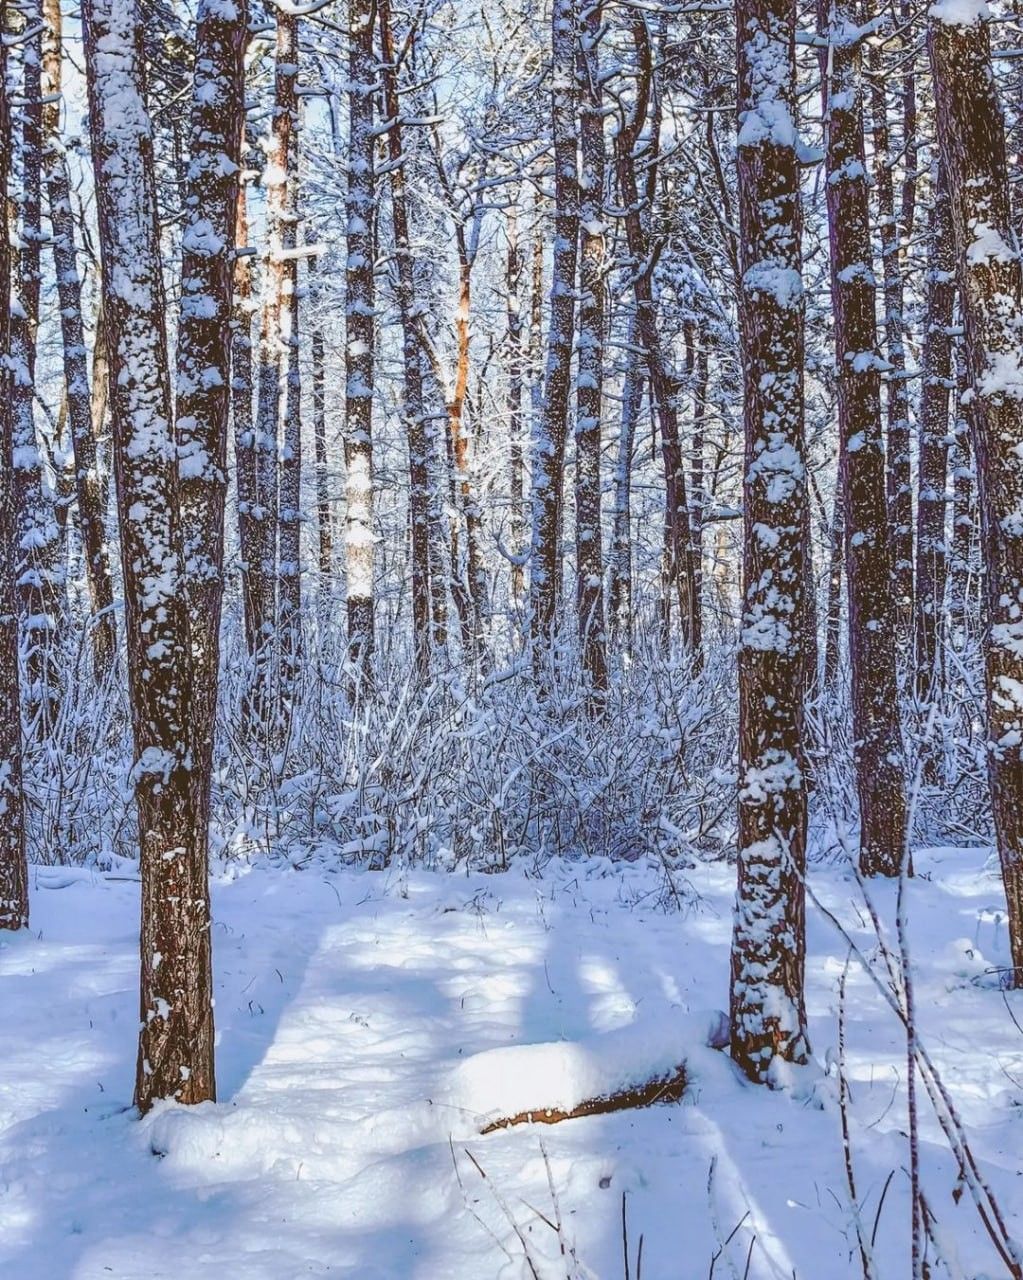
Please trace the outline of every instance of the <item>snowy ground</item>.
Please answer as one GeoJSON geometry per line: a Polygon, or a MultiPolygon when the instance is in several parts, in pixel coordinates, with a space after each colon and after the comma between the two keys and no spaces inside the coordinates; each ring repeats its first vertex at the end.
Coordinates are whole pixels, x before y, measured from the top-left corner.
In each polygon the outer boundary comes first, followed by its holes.
{"type": "MultiPolygon", "coordinates": [[[[541,882],[519,873],[472,877],[252,870],[220,877],[214,887],[219,1103],[194,1109],[166,1108],[140,1123],[128,1110],[135,1053],[137,882],[48,867],[33,872],[33,929],[0,947],[0,1275],[38,1279],[278,1280],[327,1274],[370,1280],[505,1280],[623,1276],[622,1198],[625,1193],[632,1279],[639,1236],[643,1236],[642,1280],[765,1277],[831,1280],[860,1275],[843,1166],[835,1071],[837,988],[846,946],[810,906],[808,992],[814,1063],[779,1092],[740,1083],[723,1054],[699,1044],[726,998],[733,869],[718,863],[689,873],[701,900],[683,914],[658,907],[660,872],[642,868],[560,866],[541,882]],[[663,1065],[677,1047],[689,1059],[690,1095],[680,1104],[477,1136],[480,1126],[511,1101],[550,1105],[645,1059],[663,1065]]],[[[1000,884],[978,850],[923,853],[909,908],[922,1036],[939,1063],[1016,1239],[1023,1238],[1023,1036],[1023,995],[1004,997],[984,971],[1007,963],[1000,884]]],[[[879,1280],[909,1277],[904,1045],[893,1017],[855,965],[848,979],[852,1141],[862,1220],[875,1237],[879,1280]]],[[[956,1167],[924,1101],[923,1183],[945,1239],[954,1243],[965,1277],[1004,1276],[967,1195],[956,1198],[956,1167]]],[[[854,881],[827,867],[814,872],[814,889],[868,948],[873,938],[854,881]]],[[[881,915],[892,918],[893,888],[874,888],[881,915]]]]}

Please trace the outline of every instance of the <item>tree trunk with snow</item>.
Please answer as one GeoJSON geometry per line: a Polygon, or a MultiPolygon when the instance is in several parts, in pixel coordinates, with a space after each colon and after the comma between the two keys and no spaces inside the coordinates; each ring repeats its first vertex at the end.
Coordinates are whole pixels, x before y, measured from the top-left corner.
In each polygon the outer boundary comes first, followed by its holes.
{"type": "Polygon", "coordinates": [[[511,568],[511,601],[513,609],[519,609],[523,602],[525,583],[524,567],[522,560],[526,535],[525,508],[525,474],[523,440],[524,421],[523,406],[523,340],[524,328],[522,312],[524,265],[519,239],[517,212],[513,206],[506,215],[507,254],[505,268],[506,306],[507,323],[506,338],[508,388],[509,482],[511,549],[514,558],[511,568]]]}
{"type": "Polygon", "coordinates": [[[275,69],[274,134],[284,170],[279,191],[279,252],[281,256],[280,352],[283,394],[280,428],[278,527],[278,614],[279,662],[274,715],[274,733],[279,742],[288,734],[297,694],[301,648],[301,484],[302,448],[298,265],[301,252],[299,244],[298,139],[300,121],[297,82],[299,67],[298,19],[280,12],[275,69]]]}
{"type": "Polygon", "coordinates": [[[373,263],[374,176],[373,99],[377,83],[377,61],[374,49],[373,5],[367,0],[351,0],[349,11],[349,127],[346,212],[347,228],[345,368],[346,376],[345,435],[347,515],[345,533],[349,646],[351,659],[365,679],[369,675],[374,643],[374,547],[372,413],[373,406],[375,293],[373,263]]]}
{"type": "Polygon", "coordinates": [[[402,335],[403,411],[409,458],[409,512],[413,641],[417,672],[424,677],[429,673],[431,642],[429,538],[429,492],[428,451],[420,344],[416,328],[416,295],[413,254],[411,249],[398,82],[398,66],[388,0],[377,0],[380,29],[384,110],[389,127],[387,134],[395,260],[397,277],[396,292],[402,335]]]}
{"type": "Polygon", "coordinates": [[[625,661],[631,659],[633,640],[631,493],[632,470],[636,428],[643,396],[643,369],[637,344],[638,340],[636,317],[634,312],[629,322],[627,350],[614,478],[615,492],[610,556],[609,611],[612,642],[625,661]]]}
{"type": "Polygon", "coordinates": [[[965,329],[969,413],[973,438],[984,559],[987,616],[984,643],[987,703],[988,771],[994,823],[1007,900],[1013,985],[1023,986],[1023,620],[1023,269],[1011,229],[1004,124],[993,76],[986,6],[940,0],[931,7],[928,37],[941,156],[946,164],[957,251],[961,306],[965,329]]]}
{"type": "Polygon", "coordinates": [[[40,309],[41,259],[42,132],[43,114],[41,83],[43,15],[37,0],[22,7],[25,29],[21,37],[23,80],[19,115],[22,123],[20,145],[21,179],[15,295],[10,317],[10,352],[13,368],[11,392],[14,471],[19,540],[18,591],[27,684],[25,691],[30,723],[36,736],[45,736],[54,724],[58,708],[59,674],[55,651],[64,585],[63,569],[59,559],[60,535],[45,477],[34,415],[37,343],[40,309]]]}
{"type": "Polygon", "coordinates": [[[793,0],[740,0],[736,11],[738,55],[738,164],[742,273],[739,300],[744,379],[744,590],[739,653],[739,805],[738,888],[732,947],[731,1056],[752,1080],[766,1080],[775,1058],[802,1062],[807,1052],[804,998],[805,928],[804,886],[807,810],[803,734],[806,605],[803,561],[807,496],[804,433],[803,379],[804,333],[801,258],[800,170],[797,155],[795,64],[795,5],[793,0]]]}
{"type": "MultiPolygon", "coordinates": [[[[29,917],[28,882],[25,846],[19,668],[19,630],[16,593],[17,533],[13,463],[10,349],[11,253],[7,233],[0,235],[0,929],[16,930],[27,926],[29,917]]],[[[0,194],[7,191],[12,143],[11,117],[7,75],[7,45],[0,38],[0,194]]],[[[7,0],[0,0],[0,34],[7,31],[7,0]]]]}
{"type": "Polygon", "coordinates": [[[42,158],[52,231],[52,243],[61,327],[68,426],[74,456],[74,492],[77,502],[86,580],[93,619],[92,634],[94,669],[98,680],[108,672],[116,655],[116,624],[113,609],[113,588],[106,544],[104,487],[98,469],[84,331],[69,173],[60,130],[62,94],[62,35],[60,0],[44,0],[42,158]]]}
{"type": "Polygon", "coordinates": [[[917,514],[915,618],[915,663],[917,700],[924,705],[937,693],[944,638],[942,625],[949,556],[946,536],[948,449],[950,429],[949,405],[951,382],[951,329],[955,294],[955,246],[944,166],[938,163],[930,217],[926,315],[922,361],[923,372],[919,432],[919,484],[917,514]]]}
{"type": "Polygon", "coordinates": [[[188,608],[184,590],[177,451],[174,437],[151,127],[145,101],[142,30],[134,5],[120,0],[86,0],[82,7],[106,324],[109,342],[111,405],[120,522],[130,700],[135,750],[132,776],[138,810],[142,888],[140,1033],[135,1102],[142,1112],[163,1097],[191,1103],[214,1098],[212,989],[206,816],[210,778],[196,764],[188,608]]]}
{"type": "Polygon", "coordinates": [[[252,323],[254,307],[248,239],[247,196],[244,180],[239,186],[235,225],[234,308],[231,343],[231,415],[235,453],[236,489],[242,605],[247,653],[253,665],[258,658],[262,635],[261,588],[263,577],[261,570],[261,522],[259,516],[257,471],[257,448],[253,417],[253,360],[252,323]]]}
{"type": "Polygon", "coordinates": [[[200,0],[197,18],[190,132],[190,159],[185,190],[181,269],[181,310],[178,328],[176,418],[181,532],[192,666],[190,718],[195,746],[194,767],[205,777],[211,770],[218,681],[222,597],[228,425],[231,396],[230,352],[240,158],[244,113],[244,54],[248,38],[246,0],[200,0]]]}
{"type": "Polygon", "coordinates": [[[577,63],[577,90],[581,169],[579,180],[580,244],[580,303],[575,436],[576,598],[582,664],[591,692],[599,701],[606,693],[608,681],[604,610],[601,511],[601,434],[605,316],[604,150],[603,99],[600,76],[601,7],[598,2],[587,9],[581,25],[577,63]]]}
{"type": "Polygon", "coordinates": [[[888,120],[888,102],[880,51],[873,45],[870,49],[870,87],[874,165],[874,190],[876,194],[883,285],[884,331],[888,370],[886,385],[887,441],[886,456],[886,482],[892,537],[893,568],[900,642],[904,647],[909,638],[913,607],[913,540],[909,397],[906,376],[903,273],[900,258],[900,227],[896,218],[893,161],[888,120]]]}
{"type": "Polygon", "coordinates": [[[842,4],[820,0],[819,19],[830,45],[821,58],[826,137],[827,204],[831,255],[831,286],[835,333],[841,473],[848,596],[854,750],[860,818],[860,867],[864,874],[898,875],[906,848],[905,766],[899,713],[896,656],[896,613],[880,409],[880,370],[883,364],[877,345],[868,183],[865,165],[859,33],[850,10],[842,4]]]}
{"type": "Polygon", "coordinates": [[[579,229],[575,65],[578,14],[574,0],[554,0],[552,15],[552,80],[551,101],[555,178],[555,205],[553,265],[543,408],[533,443],[532,472],[532,525],[530,575],[531,634],[534,675],[542,685],[553,662],[561,584],[561,545],[565,449],[571,385],[571,366],[575,327],[575,303],[579,229]]]}

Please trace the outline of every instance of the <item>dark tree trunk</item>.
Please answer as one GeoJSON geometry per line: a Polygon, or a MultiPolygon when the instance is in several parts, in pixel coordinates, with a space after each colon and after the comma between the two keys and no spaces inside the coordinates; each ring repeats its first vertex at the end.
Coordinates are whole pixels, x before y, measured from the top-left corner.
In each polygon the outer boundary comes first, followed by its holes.
{"type": "Polygon", "coordinates": [[[874,179],[880,236],[883,289],[885,346],[889,368],[885,385],[887,417],[886,484],[892,533],[893,568],[900,646],[908,642],[913,611],[913,539],[909,401],[904,338],[904,293],[900,254],[900,228],[896,218],[894,181],[888,119],[888,104],[880,51],[873,45],[870,50],[872,131],[874,155],[874,179]]]}
{"type": "Polygon", "coordinates": [[[922,363],[924,376],[920,409],[919,442],[919,488],[917,514],[917,579],[915,625],[916,651],[915,657],[916,695],[921,705],[928,703],[939,685],[943,638],[942,625],[949,556],[946,531],[947,500],[946,495],[951,375],[951,334],[955,289],[955,248],[944,165],[938,164],[930,218],[926,316],[922,363]]]}
{"type": "Polygon", "coordinates": [[[561,582],[561,536],[566,435],[571,388],[571,365],[575,326],[575,297],[579,221],[576,140],[575,67],[578,17],[574,0],[554,0],[552,15],[552,125],[554,148],[556,210],[544,402],[533,444],[532,475],[532,531],[530,584],[531,632],[534,671],[538,684],[546,682],[553,660],[561,582]]]}
{"type": "Polygon", "coordinates": [[[598,2],[588,7],[582,23],[577,61],[577,90],[581,167],[579,186],[580,234],[580,296],[577,395],[575,431],[576,599],[582,666],[596,706],[607,690],[606,626],[604,617],[601,506],[601,434],[605,313],[604,155],[603,100],[600,75],[601,6],[598,2]]]}
{"type": "Polygon", "coordinates": [[[226,494],[227,440],[231,395],[230,349],[241,141],[244,122],[244,52],[248,40],[246,0],[233,0],[230,17],[219,16],[224,6],[214,0],[201,0],[198,11],[190,133],[190,161],[185,192],[181,271],[181,313],[178,327],[176,421],[181,532],[192,666],[190,717],[195,748],[195,767],[207,780],[211,774],[219,668],[219,641],[223,587],[224,516],[226,494]]]}
{"type": "MultiPolygon", "coordinates": [[[[17,521],[14,494],[11,388],[12,377],[7,358],[10,353],[11,258],[9,236],[0,233],[0,929],[16,930],[29,925],[28,881],[25,845],[19,671],[19,633],[15,580],[17,521]]],[[[7,191],[12,143],[11,117],[7,76],[7,45],[0,38],[0,194],[7,191]]],[[[0,0],[0,34],[7,31],[7,0],[0,0]]]]}
{"type": "Polygon", "coordinates": [[[899,874],[906,842],[905,766],[899,713],[896,656],[896,624],[891,543],[885,487],[885,459],[880,427],[880,356],[877,345],[868,187],[864,151],[860,49],[853,12],[843,5],[821,0],[818,17],[831,46],[821,59],[826,133],[827,204],[831,251],[831,285],[835,332],[841,479],[843,493],[855,760],[860,818],[860,866],[863,874],[899,874]]]}
{"type": "Polygon", "coordinates": [[[934,85],[940,154],[946,164],[957,252],[961,307],[964,322],[969,399],[985,569],[986,625],[984,640],[987,702],[988,770],[994,823],[1005,888],[1014,985],[1023,986],[1023,623],[1023,458],[1023,272],[1011,229],[1004,126],[992,69],[988,23],[978,14],[967,24],[954,4],[932,6],[928,44],[934,85]]]}
{"type": "Polygon", "coordinates": [[[385,114],[389,128],[387,133],[395,262],[397,274],[396,295],[402,332],[402,362],[405,424],[409,458],[409,526],[410,530],[413,642],[417,671],[424,677],[429,674],[431,642],[429,541],[430,535],[428,449],[420,344],[415,322],[416,294],[413,257],[410,238],[398,81],[398,68],[388,0],[378,0],[385,114]]]}
{"type": "Polygon", "coordinates": [[[742,272],[739,299],[744,379],[744,588],[739,657],[739,806],[738,885],[732,947],[731,1056],[753,1081],[767,1080],[774,1060],[804,1061],[807,1053],[804,995],[805,933],[804,887],[807,810],[803,732],[806,621],[804,557],[807,502],[803,391],[804,324],[801,261],[800,171],[797,157],[794,0],[740,0],[737,8],[738,108],[738,167],[742,272]]]}

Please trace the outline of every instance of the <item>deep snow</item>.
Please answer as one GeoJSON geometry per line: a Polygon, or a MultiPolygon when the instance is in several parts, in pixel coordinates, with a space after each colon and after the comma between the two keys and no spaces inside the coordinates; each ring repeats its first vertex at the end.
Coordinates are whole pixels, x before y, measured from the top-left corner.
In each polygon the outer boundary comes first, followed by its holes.
{"type": "MultiPolygon", "coordinates": [[[[166,1105],[140,1123],[129,1109],[137,1029],[137,881],[78,869],[34,868],[31,930],[0,945],[0,1276],[73,1280],[278,1280],[327,1274],[370,1280],[511,1280],[576,1276],[623,1278],[622,1197],[625,1192],[633,1280],[639,1236],[644,1236],[642,1280],[697,1280],[712,1275],[762,1277],[837,1280],[861,1274],[843,1170],[835,1065],[837,987],[847,950],[832,926],[808,906],[808,1003],[814,1060],[778,1092],[741,1083],[725,1055],[702,1044],[726,1002],[733,868],[719,862],[686,872],[698,898],[682,913],[661,908],[660,867],[553,863],[540,881],[520,871],[474,876],[232,868],[217,873],[213,898],[219,1103],[189,1110],[166,1105]],[[687,1058],[691,1084],[684,1103],[478,1136],[479,1127],[502,1111],[557,1105],[678,1056],[687,1058]]],[[[941,1068],[1016,1239],[1023,1238],[1023,1031],[1023,994],[1003,995],[989,970],[1008,963],[1000,883],[984,850],[921,852],[909,897],[921,1035],[941,1068]]],[[[848,1070],[860,1212],[869,1236],[891,1171],[875,1233],[879,1280],[909,1277],[905,1049],[897,1022],[855,963],[848,976],[848,1070]]],[[[967,1194],[956,1199],[956,1167],[923,1099],[923,1187],[966,1277],[1003,1275],[967,1194]]],[[[854,881],[834,865],[814,868],[813,888],[869,948],[873,936],[854,881]]],[[[871,887],[884,919],[894,915],[894,885],[871,887]]]]}

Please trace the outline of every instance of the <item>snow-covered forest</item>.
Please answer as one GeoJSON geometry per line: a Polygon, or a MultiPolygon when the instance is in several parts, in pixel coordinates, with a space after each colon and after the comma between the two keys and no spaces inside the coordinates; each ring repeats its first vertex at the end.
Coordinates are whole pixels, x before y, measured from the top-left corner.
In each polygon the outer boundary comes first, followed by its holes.
{"type": "Polygon", "coordinates": [[[298,1280],[1023,1280],[1023,11],[1016,0],[493,0],[0,0],[0,1009],[0,1274],[43,1280],[298,1280]]]}

